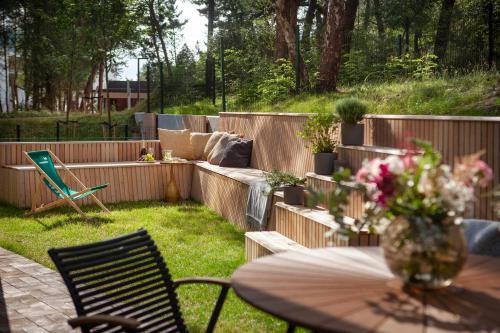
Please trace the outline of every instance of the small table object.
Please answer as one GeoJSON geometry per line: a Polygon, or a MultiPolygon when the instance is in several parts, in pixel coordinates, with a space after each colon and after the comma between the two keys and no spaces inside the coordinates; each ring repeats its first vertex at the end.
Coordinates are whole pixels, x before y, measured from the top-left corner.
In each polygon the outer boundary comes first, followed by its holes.
{"type": "Polygon", "coordinates": [[[255,307],[287,321],[291,324],[322,332],[454,332],[471,331],[500,332],[500,258],[470,255],[464,268],[453,284],[445,289],[424,291],[415,289],[402,288],[401,281],[390,272],[385,263],[382,250],[376,247],[356,248],[344,247],[286,252],[262,258],[240,267],[232,276],[232,285],[237,295],[255,307]]]}

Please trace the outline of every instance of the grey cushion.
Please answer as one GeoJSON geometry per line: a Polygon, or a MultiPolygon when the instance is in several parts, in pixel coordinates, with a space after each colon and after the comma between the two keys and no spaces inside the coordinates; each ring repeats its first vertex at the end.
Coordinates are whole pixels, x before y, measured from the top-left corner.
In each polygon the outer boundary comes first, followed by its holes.
{"type": "Polygon", "coordinates": [[[215,165],[219,165],[223,157],[224,153],[225,150],[229,142],[238,140],[238,136],[236,135],[226,133],[222,135],[222,136],[212,150],[209,155],[207,161],[211,164],[215,165]]]}
{"type": "Polygon", "coordinates": [[[244,168],[248,167],[250,164],[253,142],[252,140],[238,139],[239,140],[229,142],[226,147],[222,158],[219,165],[223,167],[227,167],[244,168]]]}
{"type": "Polygon", "coordinates": [[[465,229],[465,236],[469,253],[483,255],[496,256],[500,256],[500,222],[484,220],[470,219],[466,219],[463,221],[465,229]]]}

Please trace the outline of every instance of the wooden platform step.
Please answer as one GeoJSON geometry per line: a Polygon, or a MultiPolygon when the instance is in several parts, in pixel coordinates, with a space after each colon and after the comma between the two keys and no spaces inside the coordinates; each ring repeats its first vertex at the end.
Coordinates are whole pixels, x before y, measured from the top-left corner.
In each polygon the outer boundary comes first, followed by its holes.
{"type": "MultiPolygon", "coordinates": [[[[314,173],[310,172],[306,174],[307,182],[308,186],[318,192],[324,193],[325,197],[323,201],[319,203],[319,207],[326,208],[329,198],[329,194],[339,185],[330,176],[318,175],[314,173]]],[[[362,218],[364,203],[364,195],[362,191],[356,188],[355,183],[347,183],[343,185],[352,189],[350,196],[350,201],[345,213],[346,215],[356,219],[362,218]]]]}
{"type": "Polygon", "coordinates": [[[346,166],[351,169],[354,174],[360,167],[361,169],[362,164],[365,159],[372,159],[377,157],[382,158],[386,158],[387,156],[394,155],[402,156],[405,154],[405,150],[387,147],[373,146],[346,146],[340,145],[337,147],[338,155],[339,159],[345,162],[346,166]]]}
{"type": "MultiPolygon", "coordinates": [[[[332,216],[326,210],[309,208],[302,206],[293,206],[280,202],[275,205],[276,215],[276,231],[288,238],[308,248],[318,248],[330,246],[375,246],[379,244],[379,237],[376,235],[371,235],[364,231],[359,234],[348,239],[338,234],[326,237],[327,232],[337,225],[332,216]]],[[[346,216],[344,219],[344,224],[354,224],[354,219],[346,216]]]]}
{"type": "Polygon", "coordinates": [[[293,250],[304,249],[305,247],[290,239],[275,231],[259,232],[245,232],[245,253],[246,261],[249,262],[260,257],[272,254],[293,250]]]}

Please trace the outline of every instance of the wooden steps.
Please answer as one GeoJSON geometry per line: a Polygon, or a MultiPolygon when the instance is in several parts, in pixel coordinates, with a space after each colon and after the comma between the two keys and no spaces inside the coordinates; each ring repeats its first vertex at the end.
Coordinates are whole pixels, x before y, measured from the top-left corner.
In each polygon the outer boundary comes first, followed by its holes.
{"type": "MultiPolygon", "coordinates": [[[[369,235],[366,231],[362,231],[356,236],[347,239],[341,235],[335,234],[328,238],[324,235],[337,225],[332,216],[325,210],[317,208],[309,208],[302,206],[292,206],[282,202],[275,205],[276,213],[276,231],[285,236],[308,248],[318,248],[330,246],[376,246],[379,242],[378,236],[374,235],[369,235]]],[[[355,220],[348,216],[344,217],[344,224],[353,224],[355,220]]]]}
{"type": "MultiPolygon", "coordinates": [[[[319,203],[319,207],[323,208],[327,208],[327,203],[329,199],[329,195],[338,185],[330,176],[318,175],[314,173],[310,172],[306,174],[307,182],[308,186],[317,192],[321,192],[325,194],[325,199],[319,203]]],[[[363,213],[364,201],[364,195],[361,190],[357,189],[354,184],[347,183],[343,186],[349,186],[352,190],[350,197],[350,201],[345,212],[347,216],[357,219],[361,218],[363,213]]]]}
{"type": "Polygon", "coordinates": [[[405,150],[399,149],[386,147],[372,146],[347,146],[339,145],[337,148],[339,160],[343,160],[347,167],[354,173],[361,168],[362,164],[365,159],[381,158],[385,158],[391,155],[396,155],[401,156],[405,154],[405,150]]]}
{"type": "Polygon", "coordinates": [[[261,232],[245,232],[245,249],[246,261],[249,262],[260,257],[273,254],[292,250],[305,249],[305,247],[290,239],[275,231],[265,231],[261,232]]]}

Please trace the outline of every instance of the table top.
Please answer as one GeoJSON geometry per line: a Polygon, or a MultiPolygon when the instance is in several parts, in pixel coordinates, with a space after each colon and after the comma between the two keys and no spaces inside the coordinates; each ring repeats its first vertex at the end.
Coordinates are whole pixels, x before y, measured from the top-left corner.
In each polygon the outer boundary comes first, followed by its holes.
{"type": "Polygon", "coordinates": [[[346,248],[309,249],[287,252],[261,258],[239,268],[232,276],[232,284],[237,295],[252,305],[262,310],[296,325],[324,332],[441,332],[472,331],[500,332],[500,258],[470,255],[464,268],[450,288],[432,291],[412,290],[403,290],[401,283],[389,270],[385,264],[382,249],[374,247],[346,248]]]}

